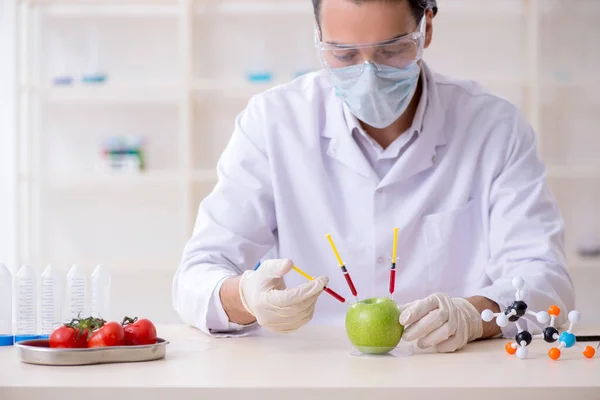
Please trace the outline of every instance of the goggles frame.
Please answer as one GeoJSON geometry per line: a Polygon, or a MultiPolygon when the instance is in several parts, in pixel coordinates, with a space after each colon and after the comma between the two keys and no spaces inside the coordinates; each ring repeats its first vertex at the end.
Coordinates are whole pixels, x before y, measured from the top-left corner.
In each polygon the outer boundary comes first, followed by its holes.
{"type": "MultiPolygon", "coordinates": [[[[344,69],[348,67],[332,67],[326,60],[325,52],[331,51],[358,50],[369,48],[379,48],[395,44],[406,43],[415,43],[417,48],[416,55],[410,64],[418,61],[422,58],[426,33],[426,15],[424,15],[419,23],[417,30],[397,38],[383,40],[377,42],[349,44],[334,44],[321,41],[319,37],[319,29],[315,26],[315,46],[319,54],[322,65],[331,72],[335,74],[337,70],[344,69]]],[[[371,64],[379,70],[379,66],[373,61],[366,60],[361,63],[357,63],[351,66],[362,65],[359,71],[355,72],[360,75],[364,70],[365,64],[371,64]]]]}

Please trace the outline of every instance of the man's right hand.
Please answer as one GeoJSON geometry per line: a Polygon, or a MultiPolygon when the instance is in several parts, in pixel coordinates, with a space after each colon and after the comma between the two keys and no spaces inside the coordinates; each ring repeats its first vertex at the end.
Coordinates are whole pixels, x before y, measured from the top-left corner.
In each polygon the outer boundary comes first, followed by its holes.
{"type": "Polygon", "coordinates": [[[254,316],[258,324],[272,331],[280,333],[288,333],[298,329],[310,321],[313,317],[316,301],[328,283],[328,278],[323,276],[294,288],[287,288],[282,277],[292,269],[293,263],[289,260],[267,260],[261,264],[260,269],[247,271],[241,276],[239,283],[239,295],[242,303],[247,312],[254,316]]]}

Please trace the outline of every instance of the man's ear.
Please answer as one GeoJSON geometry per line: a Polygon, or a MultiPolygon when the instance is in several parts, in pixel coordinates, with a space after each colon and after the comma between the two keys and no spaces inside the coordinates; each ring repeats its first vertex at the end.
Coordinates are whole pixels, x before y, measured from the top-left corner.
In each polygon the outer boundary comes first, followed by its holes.
{"type": "Polygon", "coordinates": [[[429,47],[432,41],[433,33],[433,21],[434,15],[433,10],[429,9],[425,11],[426,21],[426,31],[425,42],[424,47],[427,48],[429,47]]]}

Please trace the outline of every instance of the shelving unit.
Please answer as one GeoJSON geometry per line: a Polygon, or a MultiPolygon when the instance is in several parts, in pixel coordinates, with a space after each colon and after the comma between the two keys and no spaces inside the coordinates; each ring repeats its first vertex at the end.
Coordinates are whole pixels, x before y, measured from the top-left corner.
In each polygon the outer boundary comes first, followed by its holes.
{"type": "Polygon", "coordinates": [[[89,86],[57,87],[49,86],[35,86],[28,88],[22,90],[31,90],[32,94],[38,96],[46,101],[53,102],[104,103],[108,102],[135,103],[176,103],[179,99],[179,94],[181,90],[177,88],[176,84],[170,85],[151,85],[147,86],[137,85],[131,85],[89,86]]]}
{"type": "Polygon", "coordinates": [[[202,51],[207,43],[202,34],[212,19],[243,18],[249,14],[267,24],[278,18],[294,19],[310,33],[312,18],[310,3],[298,1],[227,2],[204,0],[21,0],[20,5],[20,86],[21,122],[18,137],[20,149],[20,199],[19,262],[41,267],[51,261],[66,270],[72,263],[91,264],[106,262],[114,269],[141,270],[174,269],[178,263],[184,244],[192,230],[199,202],[216,184],[216,162],[233,129],[233,120],[251,96],[288,79],[279,75],[270,83],[251,82],[246,79],[241,65],[222,74],[217,64],[206,70],[202,51]],[[139,174],[121,175],[96,173],[94,167],[100,139],[113,134],[146,134],[148,139],[147,153],[148,169],[139,174]],[[80,79],[85,67],[86,31],[93,24],[99,33],[101,62],[108,77],[105,84],[83,84],[80,79]],[[52,54],[58,42],[65,58],[70,58],[69,72],[75,75],[75,83],[67,86],[54,86],[52,65],[61,55],[52,54]],[[115,221],[129,221],[114,229],[115,221]],[[70,206],[74,195],[79,200],[76,206],[70,206]],[[152,226],[159,226],[160,230],[153,232],[152,226]],[[61,235],[53,235],[54,228],[61,235]]]}
{"type": "MultiPolygon", "coordinates": [[[[19,170],[20,200],[19,261],[41,268],[50,261],[66,269],[73,263],[113,262],[112,268],[134,270],[174,270],[194,223],[199,203],[216,183],[216,163],[233,130],[234,119],[253,95],[292,79],[303,71],[320,68],[313,45],[313,19],[311,2],[307,0],[20,0],[19,60],[20,82],[19,170]],[[93,167],[100,140],[112,134],[146,134],[148,170],[138,175],[117,176],[97,174],[93,167]],[[87,28],[98,27],[101,60],[109,79],[103,85],[85,85],[79,81],[86,66],[87,28]],[[52,86],[52,76],[64,67],[77,79],[71,87],[52,86]],[[248,81],[247,74],[263,67],[273,74],[273,80],[265,83],[248,81]],[[57,62],[62,53],[70,61],[66,67],[57,62]]],[[[600,75],[590,67],[600,64],[600,50],[592,46],[597,35],[582,39],[577,27],[584,23],[597,29],[592,16],[600,14],[599,2],[592,0],[438,0],[440,12],[434,23],[434,40],[424,59],[438,72],[475,80],[517,104],[537,132],[541,154],[548,166],[548,179],[565,213],[570,267],[600,268],[600,260],[580,258],[576,253],[579,203],[570,200],[575,190],[588,190],[583,195],[600,205],[600,161],[594,154],[600,150],[600,136],[590,130],[600,125],[598,94],[600,75]],[[588,67],[577,71],[580,46],[585,46],[588,67]],[[572,136],[585,141],[576,146],[569,141],[572,136]]],[[[593,219],[596,233],[600,233],[600,218],[593,219]]]]}

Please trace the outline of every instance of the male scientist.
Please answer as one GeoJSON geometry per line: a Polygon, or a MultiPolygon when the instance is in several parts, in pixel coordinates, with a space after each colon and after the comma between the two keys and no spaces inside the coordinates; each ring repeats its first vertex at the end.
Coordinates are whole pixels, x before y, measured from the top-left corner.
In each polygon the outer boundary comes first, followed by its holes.
{"type": "MultiPolygon", "coordinates": [[[[313,0],[315,15],[315,42],[324,68],[253,97],[236,120],[233,135],[218,163],[218,184],[200,205],[195,227],[174,278],[174,306],[183,320],[210,335],[240,336],[259,326],[280,333],[293,332],[312,320],[342,325],[348,307],[322,292],[326,285],[354,302],[326,235],[332,238],[362,298],[387,296],[394,230],[398,227],[396,300],[401,306],[400,323],[406,327],[403,339],[440,352],[455,352],[475,340],[514,333],[514,323],[501,329],[493,322],[482,322],[482,310],[501,311],[515,299],[514,276],[524,277],[527,303],[533,310],[545,310],[551,303],[570,311],[574,306],[574,288],[566,267],[561,214],[545,183],[545,167],[537,155],[535,133],[515,106],[469,80],[459,80],[433,72],[423,60],[424,51],[432,42],[436,0],[313,0]],[[311,282],[290,270],[294,264],[317,278],[311,282]]],[[[525,321],[529,330],[538,328],[535,319],[525,321]]]]}

